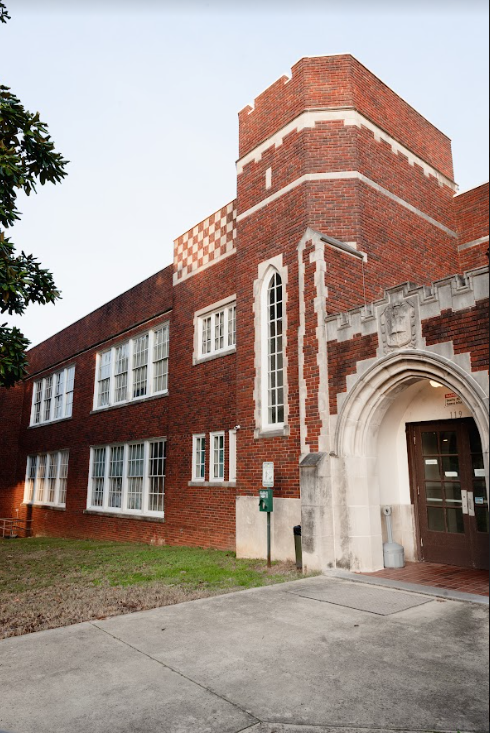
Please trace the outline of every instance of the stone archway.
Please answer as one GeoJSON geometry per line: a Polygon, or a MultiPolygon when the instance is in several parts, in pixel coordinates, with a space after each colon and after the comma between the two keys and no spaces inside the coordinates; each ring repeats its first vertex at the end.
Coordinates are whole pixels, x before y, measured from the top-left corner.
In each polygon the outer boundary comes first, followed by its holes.
{"type": "Polygon", "coordinates": [[[488,469],[488,397],[476,379],[457,364],[435,353],[419,350],[405,350],[383,357],[361,374],[346,395],[335,425],[331,467],[331,489],[332,513],[335,541],[335,565],[363,571],[376,570],[383,566],[377,440],[380,427],[388,410],[409,386],[421,380],[434,380],[446,386],[460,397],[470,410],[481,436],[485,465],[488,469]]]}

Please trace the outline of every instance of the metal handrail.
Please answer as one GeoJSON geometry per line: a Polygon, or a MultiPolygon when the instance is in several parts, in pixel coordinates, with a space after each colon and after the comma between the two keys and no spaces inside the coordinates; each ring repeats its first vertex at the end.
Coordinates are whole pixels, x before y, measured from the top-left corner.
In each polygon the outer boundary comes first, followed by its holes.
{"type": "Polygon", "coordinates": [[[30,534],[32,520],[28,520],[15,518],[0,518],[0,537],[5,538],[28,537],[30,534]]]}

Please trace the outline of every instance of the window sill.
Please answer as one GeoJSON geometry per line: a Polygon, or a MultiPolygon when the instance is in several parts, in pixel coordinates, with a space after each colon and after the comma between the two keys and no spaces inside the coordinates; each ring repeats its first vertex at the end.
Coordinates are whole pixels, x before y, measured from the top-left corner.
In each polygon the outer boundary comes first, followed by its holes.
{"type": "Polygon", "coordinates": [[[122,512],[102,511],[91,509],[87,509],[83,511],[83,515],[90,515],[104,517],[123,519],[135,520],[139,521],[163,523],[165,521],[163,516],[159,516],[139,515],[126,513],[122,512]]]}
{"type": "Polygon", "coordinates": [[[66,506],[62,505],[56,505],[40,503],[30,502],[23,502],[22,505],[25,506],[42,509],[47,509],[55,511],[62,511],[62,512],[66,511],[66,506]]]}
{"type": "Polygon", "coordinates": [[[189,487],[203,487],[226,488],[236,488],[236,481],[189,481],[188,484],[189,487]]]}
{"type": "Polygon", "coordinates": [[[236,345],[227,349],[218,352],[213,354],[197,357],[193,356],[193,365],[197,365],[203,363],[204,363],[232,354],[236,353],[236,345]]]}
{"type": "Polygon", "coordinates": [[[91,410],[90,414],[105,413],[105,412],[147,402],[165,397],[169,395],[168,389],[166,392],[164,392],[146,397],[142,397],[108,406],[98,407],[91,410]]]}
{"type": "Polygon", "coordinates": [[[254,432],[254,438],[259,439],[281,437],[288,437],[290,434],[290,429],[289,425],[285,425],[279,428],[269,429],[256,429],[254,432]]]}
{"type": "Polygon", "coordinates": [[[72,415],[67,417],[65,417],[53,420],[42,422],[36,424],[32,424],[28,426],[28,429],[34,428],[38,428],[56,424],[64,422],[73,419],[72,415]]]}

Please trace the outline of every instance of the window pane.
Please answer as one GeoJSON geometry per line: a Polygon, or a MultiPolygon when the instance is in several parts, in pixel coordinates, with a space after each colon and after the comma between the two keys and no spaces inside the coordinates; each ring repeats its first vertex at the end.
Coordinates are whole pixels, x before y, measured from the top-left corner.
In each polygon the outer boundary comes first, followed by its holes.
{"type": "Polygon", "coordinates": [[[455,533],[464,533],[464,525],[462,509],[456,508],[447,508],[446,511],[447,522],[448,532],[455,533]]]}
{"type": "Polygon", "coordinates": [[[37,479],[36,486],[37,490],[35,500],[38,502],[45,502],[45,489],[46,469],[46,465],[47,457],[48,456],[44,455],[39,456],[37,479]]]}
{"type": "Polygon", "coordinates": [[[422,449],[423,455],[431,455],[439,453],[438,447],[437,432],[422,432],[422,449]]]}
{"type": "Polygon", "coordinates": [[[436,480],[436,481],[440,479],[440,475],[439,460],[441,459],[435,458],[424,458],[424,466],[425,478],[429,480],[436,480]]]}
{"type": "Polygon", "coordinates": [[[487,533],[489,532],[489,515],[487,507],[479,506],[475,506],[475,512],[477,527],[477,531],[487,533]]]}
{"type": "Polygon", "coordinates": [[[26,497],[26,502],[32,502],[34,499],[34,489],[36,476],[37,466],[37,456],[28,456],[27,476],[26,497]]]}
{"type": "Polygon", "coordinates": [[[268,424],[275,424],[284,422],[283,363],[282,342],[282,286],[281,279],[277,273],[270,280],[268,291],[268,388],[268,424]]]}
{"type": "Polygon", "coordinates": [[[68,459],[69,455],[68,451],[62,451],[60,454],[59,477],[59,492],[58,503],[62,505],[66,503],[67,484],[68,466],[68,459]]]}
{"type": "Polygon", "coordinates": [[[59,453],[47,455],[47,477],[48,481],[47,492],[47,500],[50,504],[55,502],[56,481],[58,470],[58,465],[59,453]]]}
{"type": "Polygon", "coordinates": [[[461,484],[456,482],[452,483],[446,482],[445,485],[445,492],[446,502],[451,503],[462,503],[461,490],[461,484]]]}
{"type": "Polygon", "coordinates": [[[455,456],[442,456],[442,466],[445,478],[452,478],[456,479],[459,478],[459,458],[456,454],[455,456]]]}
{"type": "Polygon", "coordinates": [[[195,439],[194,474],[196,479],[205,479],[206,446],[205,437],[196,437],[195,439]]]}
{"type": "Polygon", "coordinates": [[[445,454],[458,452],[457,441],[457,435],[455,431],[446,431],[440,433],[441,449],[441,453],[445,454]]]}
{"type": "Polygon", "coordinates": [[[142,510],[142,504],[143,481],[144,471],[144,444],[129,445],[128,460],[128,482],[127,509],[134,510],[142,510]]]}
{"type": "Polygon", "coordinates": [[[432,503],[437,502],[442,502],[442,482],[426,482],[426,497],[427,501],[432,503]]]}
{"type": "Polygon", "coordinates": [[[92,479],[92,506],[103,506],[104,490],[105,461],[106,457],[106,447],[102,448],[98,448],[94,450],[93,458],[92,479]]]}
{"type": "Polygon", "coordinates": [[[44,404],[43,421],[50,421],[51,407],[52,389],[53,381],[53,377],[52,375],[45,379],[44,400],[44,404]]]}
{"type": "Polygon", "coordinates": [[[128,397],[127,391],[128,381],[128,370],[129,348],[129,344],[126,343],[116,348],[115,365],[115,390],[114,399],[115,403],[126,401],[128,397]]]}
{"type": "Polygon", "coordinates": [[[164,509],[164,489],[165,467],[165,449],[166,445],[164,441],[159,441],[150,444],[149,477],[149,484],[148,507],[149,511],[157,511],[162,512],[164,509]]]}
{"type": "Polygon", "coordinates": [[[109,499],[108,506],[114,508],[121,508],[122,504],[123,465],[124,453],[124,446],[111,447],[111,452],[109,468],[109,499]]]}
{"type": "Polygon", "coordinates": [[[168,342],[169,330],[167,325],[154,332],[153,367],[153,393],[166,391],[168,387],[168,342]]]}
{"type": "Polygon", "coordinates": [[[445,532],[444,512],[443,508],[428,507],[427,510],[428,526],[429,530],[441,532],[445,532]]]}

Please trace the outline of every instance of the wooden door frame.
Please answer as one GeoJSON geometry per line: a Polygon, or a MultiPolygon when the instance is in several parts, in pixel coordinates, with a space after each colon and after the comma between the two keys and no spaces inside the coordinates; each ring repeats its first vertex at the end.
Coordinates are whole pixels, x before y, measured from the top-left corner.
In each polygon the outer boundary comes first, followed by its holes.
{"type": "MultiPolygon", "coordinates": [[[[427,425],[451,424],[455,425],[468,424],[472,421],[475,422],[473,417],[466,417],[462,418],[438,419],[420,421],[411,423],[406,423],[406,430],[410,487],[410,495],[416,517],[415,518],[415,533],[417,549],[417,558],[420,563],[425,561],[421,540],[422,535],[420,524],[420,502],[417,490],[417,459],[414,439],[417,429],[427,425]]],[[[471,546],[473,540],[469,537],[471,546]]]]}

